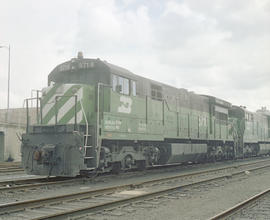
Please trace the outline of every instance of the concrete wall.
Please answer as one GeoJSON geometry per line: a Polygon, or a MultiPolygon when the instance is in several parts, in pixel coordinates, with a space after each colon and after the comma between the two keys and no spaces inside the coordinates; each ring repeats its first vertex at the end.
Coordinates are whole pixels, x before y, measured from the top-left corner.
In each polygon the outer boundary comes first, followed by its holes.
{"type": "Polygon", "coordinates": [[[4,132],[0,131],[0,162],[4,161],[4,148],[5,150],[4,145],[4,141],[5,137],[4,132]]]}
{"type": "MultiPolygon", "coordinates": [[[[26,126],[26,109],[21,108],[18,108],[14,109],[9,109],[8,115],[6,109],[0,109],[0,134],[2,131],[4,138],[4,147],[2,147],[2,151],[0,148],[0,161],[2,160],[6,161],[9,157],[13,158],[16,162],[21,160],[20,146],[21,144],[19,138],[16,136],[20,135],[25,132],[26,126]]],[[[30,122],[31,124],[35,123],[36,117],[36,108],[30,108],[29,110],[30,122]]]]}

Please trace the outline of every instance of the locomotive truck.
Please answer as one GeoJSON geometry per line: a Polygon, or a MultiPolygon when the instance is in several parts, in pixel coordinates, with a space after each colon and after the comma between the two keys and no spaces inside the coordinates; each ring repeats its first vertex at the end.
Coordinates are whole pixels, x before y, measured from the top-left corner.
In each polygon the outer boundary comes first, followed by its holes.
{"type": "MultiPolygon", "coordinates": [[[[185,89],[180,89],[136,75],[125,69],[99,59],[85,59],[80,51],[76,57],[55,67],[48,77],[48,86],[41,91],[41,95],[37,94],[37,120],[36,124],[30,124],[27,112],[27,126],[26,133],[22,135],[22,142],[21,149],[23,166],[28,174],[55,176],[66,176],[87,175],[98,170],[106,172],[112,171],[116,172],[133,168],[143,169],[150,166],[178,163],[195,162],[201,162],[213,160],[229,159],[266,154],[270,153],[270,114],[265,108],[255,113],[248,111],[244,107],[234,106],[230,103],[216,97],[196,94],[185,89]]],[[[31,99],[26,99],[26,106],[28,111],[28,104],[31,99]]]]}

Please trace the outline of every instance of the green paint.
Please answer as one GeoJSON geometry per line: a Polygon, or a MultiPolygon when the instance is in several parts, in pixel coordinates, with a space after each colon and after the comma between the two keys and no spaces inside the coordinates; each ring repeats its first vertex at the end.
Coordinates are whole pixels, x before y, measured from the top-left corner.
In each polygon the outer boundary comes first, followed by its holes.
{"type": "Polygon", "coordinates": [[[46,92],[45,97],[42,98],[42,105],[43,107],[46,103],[47,105],[47,103],[52,97],[55,93],[57,89],[62,85],[60,84],[55,84],[51,90],[47,93],[46,92]]]}
{"type": "MultiPolygon", "coordinates": [[[[78,85],[75,85],[71,87],[63,94],[59,95],[60,97],[56,100],[58,100],[57,103],[57,109],[59,109],[70,99],[72,95],[74,95],[73,89],[76,88],[78,89],[82,86],[78,85]],[[65,96],[63,97],[60,96],[65,96]]],[[[43,123],[46,124],[55,116],[55,103],[52,108],[49,111],[43,118],[43,123]]]]}
{"type": "Polygon", "coordinates": [[[122,95],[111,91],[110,98],[111,98],[110,105],[110,112],[104,112],[103,117],[102,126],[103,138],[123,139],[148,140],[164,140],[165,138],[202,139],[233,140],[232,134],[229,134],[228,122],[216,120],[213,115],[213,133],[211,136],[209,131],[210,125],[210,113],[193,110],[179,106],[172,105],[162,101],[153,100],[150,98],[143,98],[128,96],[132,101],[130,113],[119,113],[119,107],[124,104],[119,100],[122,95]],[[145,129],[143,132],[142,128],[145,129]]]}
{"type": "MultiPolygon", "coordinates": [[[[59,120],[58,124],[66,124],[73,118],[75,118],[75,105],[59,120]]],[[[81,105],[79,101],[78,101],[76,105],[76,113],[78,113],[81,109],[81,105]]],[[[83,115],[82,121],[77,121],[77,123],[81,123],[84,119],[84,117],[83,115]]]]}

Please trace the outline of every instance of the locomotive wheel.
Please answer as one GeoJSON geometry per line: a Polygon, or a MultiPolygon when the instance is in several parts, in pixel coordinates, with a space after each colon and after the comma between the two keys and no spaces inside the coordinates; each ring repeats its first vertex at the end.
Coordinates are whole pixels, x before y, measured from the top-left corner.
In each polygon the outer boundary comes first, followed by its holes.
{"type": "Polygon", "coordinates": [[[129,168],[130,169],[132,165],[132,156],[131,155],[127,155],[124,160],[124,168],[129,168]]]}

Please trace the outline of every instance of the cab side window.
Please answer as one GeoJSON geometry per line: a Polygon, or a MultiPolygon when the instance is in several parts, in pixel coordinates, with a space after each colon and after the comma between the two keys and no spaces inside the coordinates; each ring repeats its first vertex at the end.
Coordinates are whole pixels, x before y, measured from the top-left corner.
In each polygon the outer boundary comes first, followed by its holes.
{"type": "Polygon", "coordinates": [[[112,83],[113,91],[117,92],[122,94],[129,95],[130,92],[129,79],[116,75],[112,75],[112,83]]]}
{"type": "Polygon", "coordinates": [[[158,100],[162,100],[163,99],[162,88],[161,86],[153,84],[151,84],[151,95],[152,99],[158,100]]]}
{"type": "Polygon", "coordinates": [[[132,95],[135,96],[136,96],[136,82],[134,81],[132,81],[132,95]]]}

